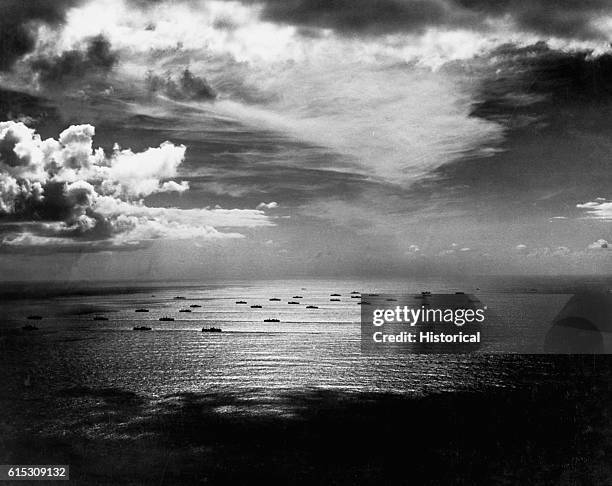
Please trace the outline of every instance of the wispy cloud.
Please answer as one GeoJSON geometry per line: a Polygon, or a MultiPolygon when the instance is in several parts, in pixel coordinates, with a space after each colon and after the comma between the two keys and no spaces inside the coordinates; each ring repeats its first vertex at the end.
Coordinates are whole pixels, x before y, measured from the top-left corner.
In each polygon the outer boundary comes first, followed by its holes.
{"type": "Polygon", "coordinates": [[[609,201],[603,198],[597,198],[597,200],[579,204],[578,203],[577,207],[586,211],[588,217],[599,219],[612,220],[612,201],[609,201]]]}

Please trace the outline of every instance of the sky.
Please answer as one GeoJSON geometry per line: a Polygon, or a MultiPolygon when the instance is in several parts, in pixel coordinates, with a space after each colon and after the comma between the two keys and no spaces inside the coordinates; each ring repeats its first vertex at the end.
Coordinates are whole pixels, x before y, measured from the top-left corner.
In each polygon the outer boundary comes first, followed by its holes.
{"type": "Polygon", "coordinates": [[[463,275],[468,274],[611,274],[612,175],[612,5],[608,1],[434,0],[155,0],[0,0],[0,280],[199,280],[310,277],[463,275]]]}

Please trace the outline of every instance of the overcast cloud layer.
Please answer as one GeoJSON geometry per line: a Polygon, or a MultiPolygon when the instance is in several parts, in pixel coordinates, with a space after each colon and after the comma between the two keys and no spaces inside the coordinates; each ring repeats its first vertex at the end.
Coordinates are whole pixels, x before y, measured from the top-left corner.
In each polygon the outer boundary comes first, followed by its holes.
{"type": "Polygon", "coordinates": [[[317,28],[330,28],[346,34],[360,33],[379,34],[402,32],[417,33],[430,27],[463,28],[487,30],[495,20],[511,21],[518,29],[539,34],[580,39],[607,39],[607,26],[599,23],[601,19],[612,12],[612,6],[605,0],[591,0],[587,1],[569,0],[554,1],[542,0],[527,1],[515,0],[490,1],[486,0],[385,0],[374,2],[366,0],[344,0],[325,2],[317,0],[255,0],[255,3],[262,5],[264,18],[277,22],[317,28]]]}

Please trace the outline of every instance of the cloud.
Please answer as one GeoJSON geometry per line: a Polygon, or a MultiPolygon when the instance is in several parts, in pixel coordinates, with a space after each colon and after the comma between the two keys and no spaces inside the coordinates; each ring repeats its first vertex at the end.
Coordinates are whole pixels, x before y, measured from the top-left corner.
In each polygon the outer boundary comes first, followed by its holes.
{"type": "Polygon", "coordinates": [[[207,181],[205,182],[199,182],[198,187],[203,190],[212,194],[228,196],[237,198],[245,195],[253,191],[262,191],[251,182],[247,188],[241,185],[216,181],[207,181]]]}
{"type": "MultiPolygon", "coordinates": [[[[438,66],[449,60],[470,58],[491,41],[474,32],[427,32],[417,39],[407,36],[393,40],[359,36],[349,37],[330,35],[306,39],[295,28],[267,21],[259,16],[263,6],[220,1],[194,2],[158,2],[142,10],[140,2],[109,0],[108,4],[92,1],[70,11],[66,23],[49,41],[61,68],[41,70],[41,77],[68,79],[64,72],[79,72],[81,61],[73,71],[60,60],[80,58],[80,54],[64,55],[62,51],[102,32],[121,54],[120,62],[106,81],[117,89],[114,98],[142,97],[147,91],[180,101],[190,101],[188,109],[201,109],[205,116],[232,120],[257,129],[274,131],[339,154],[334,169],[352,170],[368,177],[376,176],[406,184],[425,174],[431,169],[470,154],[488,155],[503,138],[503,126],[469,115],[474,103],[459,76],[445,72],[432,73],[429,66],[438,66]],[[219,18],[232,19],[235,30],[217,27],[219,18]]],[[[382,16],[388,11],[383,1],[375,10],[382,16]]],[[[79,89],[89,92],[86,82],[79,89]]],[[[137,99],[144,105],[152,100],[137,99]]],[[[422,1],[423,9],[430,2],[422,1]]]]}
{"type": "Polygon", "coordinates": [[[278,208],[279,204],[276,202],[273,201],[268,203],[262,202],[261,203],[257,205],[257,209],[263,210],[264,209],[273,209],[278,208]]]}
{"type": "Polygon", "coordinates": [[[608,201],[602,198],[598,198],[594,201],[587,202],[585,203],[577,204],[577,208],[584,209],[591,218],[608,220],[612,219],[612,201],[608,201]]]}
{"type": "Polygon", "coordinates": [[[128,202],[112,197],[100,197],[97,202],[97,209],[107,216],[126,216],[157,220],[176,220],[191,226],[201,225],[228,228],[242,227],[249,228],[273,225],[261,210],[226,209],[220,208],[202,208],[186,209],[149,207],[140,202],[128,202]]]}
{"type": "Polygon", "coordinates": [[[199,208],[189,209],[148,207],[143,198],[155,193],[188,191],[189,185],[184,181],[167,180],[176,177],[178,167],[183,161],[186,147],[166,142],[138,153],[116,147],[108,157],[101,148],[93,149],[94,126],[88,125],[72,126],[62,132],[57,140],[52,138],[44,140],[33,130],[18,122],[0,122],[0,246],[9,249],[56,247],[64,251],[97,251],[110,248],[140,248],[143,242],[159,239],[185,239],[242,238],[242,234],[231,229],[244,227],[248,228],[271,225],[263,211],[214,208],[199,208]]]}
{"type": "Polygon", "coordinates": [[[10,70],[18,59],[34,50],[37,41],[36,24],[42,23],[53,26],[60,24],[64,20],[67,9],[78,4],[78,0],[29,0],[25,2],[20,0],[3,0],[0,4],[0,71],[10,70]]]}
{"type": "Polygon", "coordinates": [[[578,102],[597,104],[612,101],[612,57],[610,53],[596,52],[592,49],[578,49],[554,48],[545,42],[540,42],[528,45],[503,44],[492,50],[486,57],[486,61],[482,66],[480,87],[477,93],[472,115],[487,119],[505,123],[517,128],[540,122],[542,118],[555,113],[562,107],[576,107],[578,102]]]}
{"type": "Polygon", "coordinates": [[[606,33],[598,21],[603,17],[612,13],[612,7],[607,0],[591,0],[587,2],[564,1],[555,3],[553,9],[547,0],[535,0],[528,2],[521,0],[506,0],[493,2],[489,0],[382,0],[375,2],[367,0],[339,0],[331,2],[322,2],[318,0],[243,0],[243,3],[253,3],[263,5],[262,18],[275,22],[305,27],[330,29],[343,34],[363,34],[418,33],[429,27],[464,28],[488,30],[494,21],[505,21],[524,31],[553,36],[586,39],[606,39],[606,33]]]}
{"type": "Polygon", "coordinates": [[[64,253],[104,251],[120,251],[133,250],[144,248],[144,244],[137,242],[132,242],[127,244],[104,240],[87,242],[80,242],[70,238],[52,237],[41,236],[31,233],[12,233],[2,238],[1,243],[1,248],[3,253],[21,253],[25,252],[36,255],[64,253]]]}
{"type": "Polygon", "coordinates": [[[187,191],[189,188],[189,184],[187,181],[183,181],[179,184],[174,181],[164,182],[161,186],[161,192],[179,192],[179,193],[187,191]]]}
{"type": "Polygon", "coordinates": [[[578,39],[599,39],[604,40],[608,37],[605,29],[601,27],[599,22],[601,18],[612,14],[612,7],[607,0],[591,0],[583,2],[569,0],[557,1],[552,9],[549,0],[532,0],[528,2],[521,0],[504,0],[492,2],[488,0],[455,0],[448,3],[465,8],[483,18],[509,18],[519,29],[537,34],[578,39]]]}
{"type": "Polygon", "coordinates": [[[315,0],[268,0],[256,3],[263,3],[263,18],[276,22],[309,27],[333,29],[342,33],[369,33],[376,34],[394,32],[419,31],[429,25],[434,25],[450,21],[453,14],[444,1],[419,0],[408,2],[393,0],[384,0],[377,2],[373,2],[366,0],[342,0],[331,2],[323,2],[315,0]]]}
{"type": "Polygon", "coordinates": [[[607,249],[609,248],[609,244],[607,240],[604,239],[600,239],[588,245],[587,249],[607,249]]]}
{"type": "MultiPolygon", "coordinates": [[[[105,192],[117,195],[124,195],[130,197],[144,197],[157,192],[182,192],[188,188],[188,184],[184,181],[179,184],[173,181],[163,183],[159,180],[176,177],[178,166],[183,162],[186,146],[177,146],[169,142],[164,142],[159,147],[151,148],[139,153],[135,153],[128,149],[122,151],[117,145],[111,157],[112,162],[109,166],[100,168],[96,167],[89,171],[95,176],[98,172],[105,178],[101,183],[105,192]]],[[[62,177],[72,177],[72,173],[69,172],[62,177]]]]}
{"type": "Polygon", "coordinates": [[[215,99],[216,93],[204,77],[196,76],[186,67],[180,74],[173,77],[169,72],[165,77],[157,75],[151,71],[148,72],[145,80],[146,88],[150,94],[162,93],[171,99],[181,101],[186,100],[205,101],[215,99]]]}
{"type": "Polygon", "coordinates": [[[113,50],[109,41],[104,35],[100,34],[84,40],[85,49],[73,49],[67,50],[58,55],[47,55],[40,53],[29,62],[30,66],[40,82],[46,85],[54,85],[72,80],[82,80],[95,75],[106,74],[118,63],[119,57],[118,52],[113,50]]]}

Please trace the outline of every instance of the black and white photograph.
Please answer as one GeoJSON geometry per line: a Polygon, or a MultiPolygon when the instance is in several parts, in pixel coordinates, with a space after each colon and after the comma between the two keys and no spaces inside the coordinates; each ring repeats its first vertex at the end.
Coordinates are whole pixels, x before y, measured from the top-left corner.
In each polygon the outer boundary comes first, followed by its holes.
{"type": "Polygon", "coordinates": [[[519,485],[612,486],[612,1],[597,0],[0,0],[0,480],[3,484],[146,485],[519,485]]]}

